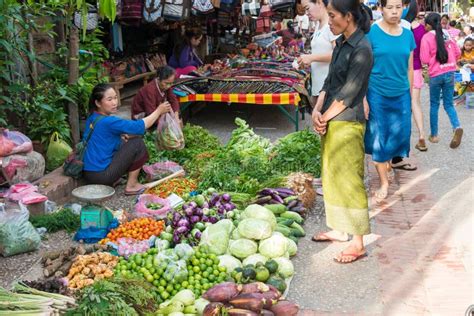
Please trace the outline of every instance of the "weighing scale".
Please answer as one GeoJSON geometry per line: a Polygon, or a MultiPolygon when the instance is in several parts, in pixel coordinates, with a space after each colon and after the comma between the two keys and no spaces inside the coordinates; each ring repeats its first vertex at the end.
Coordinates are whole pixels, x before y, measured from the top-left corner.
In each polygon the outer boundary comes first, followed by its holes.
{"type": "Polygon", "coordinates": [[[109,186],[103,185],[86,185],[77,188],[72,191],[72,195],[78,199],[87,203],[81,210],[81,229],[95,228],[102,229],[106,229],[114,218],[113,214],[99,203],[111,198],[115,193],[115,189],[109,186]]]}

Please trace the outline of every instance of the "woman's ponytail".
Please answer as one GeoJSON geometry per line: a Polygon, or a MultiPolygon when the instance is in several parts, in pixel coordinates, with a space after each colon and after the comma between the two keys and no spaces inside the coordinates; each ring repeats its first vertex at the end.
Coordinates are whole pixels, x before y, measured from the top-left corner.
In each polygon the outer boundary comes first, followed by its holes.
{"type": "Polygon", "coordinates": [[[356,21],[358,26],[364,33],[368,33],[370,30],[371,25],[371,21],[370,17],[372,12],[371,13],[371,9],[361,2],[360,7],[360,12],[359,17],[356,21]]]}
{"type": "Polygon", "coordinates": [[[368,33],[370,30],[371,21],[370,20],[370,8],[363,4],[358,0],[331,0],[331,5],[339,12],[344,16],[350,13],[353,17],[356,24],[364,33],[368,33]]]}
{"type": "Polygon", "coordinates": [[[443,32],[440,21],[442,19],[438,13],[431,13],[425,18],[425,23],[431,26],[431,28],[435,31],[437,48],[436,55],[436,60],[441,64],[445,64],[448,60],[448,52],[445,45],[444,33],[443,32]]]}

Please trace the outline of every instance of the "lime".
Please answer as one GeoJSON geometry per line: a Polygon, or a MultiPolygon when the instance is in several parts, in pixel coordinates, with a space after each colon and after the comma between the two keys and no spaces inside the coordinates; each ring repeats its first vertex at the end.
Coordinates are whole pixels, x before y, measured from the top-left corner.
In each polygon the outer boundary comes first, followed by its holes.
{"type": "Polygon", "coordinates": [[[161,293],[161,296],[163,300],[165,300],[171,295],[166,291],[165,291],[161,293]]]}
{"type": "Polygon", "coordinates": [[[154,281],[154,277],[152,275],[148,274],[146,277],[146,280],[151,283],[154,281]]]}
{"type": "Polygon", "coordinates": [[[201,271],[205,271],[207,268],[208,267],[204,264],[200,264],[199,267],[201,271]]]}
{"type": "Polygon", "coordinates": [[[153,284],[156,288],[157,287],[160,285],[159,280],[155,279],[153,282],[153,284]]]}
{"type": "Polygon", "coordinates": [[[220,272],[222,273],[219,273],[219,277],[225,279],[227,276],[228,275],[224,272],[220,272]]]}
{"type": "Polygon", "coordinates": [[[194,271],[193,270],[189,270],[188,273],[189,276],[193,276],[194,275],[194,271]]]}
{"type": "MultiPolygon", "coordinates": [[[[193,271],[196,273],[200,272],[201,270],[199,266],[195,266],[194,268],[193,266],[193,271]]],[[[205,268],[204,269],[205,271],[205,268]]]]}
{"type": "Polygon", "coordinates": [[[156,272],[160,275],[163,275],[164,271],[164,269],[160,268],[158,268],[156,272]]]}
{"type": "Polygon", "coordinates": [[[198,281],[202,279],[202,276],[198,274],[198,275],[195,276],[195,280],[198,281]]]}
{"type": "Polygon", "coordinates": [[[212,266],[213,265],[213,261],[214,260],[209,259],[205,260],[205,262],[207,266],[212,266]]]}
{"type": "Polygon", "coordinates": [[[176,295],[178,291],[176,290],[174,290],[171,292],[172,296],[175,296],[176,295]]]}
{"type": "Polygon", "coordinates": [[[218,265],[219,263],[219,259],[217,258],[213,258],[215,259],[212,259],[214,264],[218,265]]]}
{"type": "Polygon", "coordinates": [[[214,270],[212,273],[213,275],[218,276],[219,274],[219,270],[214,270]]]}
{"type": "Polygon", "coordinates": [[[202,257],[202,253],[199,251],[198,250],[195,254],[196,258],[200,259],[202,257]]]}
{"type": "Polygon", "coordinates": [[[160,279],[160,275],[159,275],[156,273],[154,273],[153,276],[156,280],[159,280],[160,279]]]}
{"type": "Polygon", "coordinates": [[[196,258],[195,258],[191,260],[192,265],[195,266],[199,265],[200,261],[196,258]]]}
{"type": "Polygon", "coordinates": [[[206,271],[205,270],[202,274],[202,277],[207,278],[209,277],[209,273],[206,271]]]}
{"type": "Polygon", "coordinates": [[[206,263],[206,259],[202,257],[199,259],[199,261],[201,264],[205,264],[206,263]]]}
{"type": "Polygon", "coordinates": [[[134,262],[132,262],[130,268],[131,269],[136,269],[137,268],[137,264],[134,262]]]}
{"type": "Polygon", "coordinates": [[[189,286],[189,282],[187,281],[183,281],[181,284],[181,285],[183,288],[187,288],[189,286]]]}
{"type": "Polygon", "coordinates": [[[197,283],[196,285],[195,283],[195,289],[201,289],[201,284],[197,283]]]}
{"type": "Polygon", "coordinates": [[[218,268],[219,272],[227,272],[226,269],[227,271],[226,267],[220,266],[218,268]]]}
{"type": "Polygon", "coordinates": [[[217,258],[217,255],[212,253],[208,255],[209,258],[213,260],[217,258]]]}
{"type": "Polygon", "coordinates": [[[165,279],[160,279],[159,281],[161,286],[163,286],[163,287],[167,285],[167,283],[165,279]]]}
{"type": "Polygon", "coordinates": [[[160,286],[157,287],[159,293],[163,293],[165,290],[165,288],[164,287],[160,285],[160,286]]]}
{"type": "Polygon", "coordinates": [[[208,284],[209,283],[209,279],[205,278],[201,280],[200,284],[203,285],[204,284],[208,284]]]}
{"type": "Polygon", "coordinates": [[[153,274],[156,272],[156,269],[153,267],[149,269],[150,273],[153,274]]]}
{"type": "Polygon", "coordinates": [[[209,277],[210,282],[211,281],[215,281],[217,279],[215,275],[213,274],[212,273],[209,277]]]}
{"type": "Polygon", "coordinates": [[[171,292],[174,290],[173,286],[170,284],[168,284],[166,288],[166,291],[171,292]]]}

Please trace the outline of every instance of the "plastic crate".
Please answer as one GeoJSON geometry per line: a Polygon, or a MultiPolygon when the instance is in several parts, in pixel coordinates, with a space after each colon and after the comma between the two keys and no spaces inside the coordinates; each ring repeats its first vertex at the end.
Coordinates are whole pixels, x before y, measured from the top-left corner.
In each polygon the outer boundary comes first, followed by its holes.
{"type": "MultiPolygon", "coordinates": [[[[461,73],[457,72],[454,74],[454,78],[455,82],[462,82],[462,77],[461,73]]],[[[474,81],[474,74],[472,74],[470,75],[471,81],[474,81]]]]}
{"type": "Polygon", "coordinates": [[[466,92],[466,96],[465,103],[466,108],[470,109],[474,109],[474,92],[466,92]]]}

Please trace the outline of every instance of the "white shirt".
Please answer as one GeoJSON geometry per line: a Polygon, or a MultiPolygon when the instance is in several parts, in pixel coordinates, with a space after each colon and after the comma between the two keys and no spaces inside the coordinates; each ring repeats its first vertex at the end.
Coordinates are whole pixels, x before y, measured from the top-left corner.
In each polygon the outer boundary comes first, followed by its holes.
{"type": "MultiPolygon", "coordinates": [[[[311,44],[311,54],[325,54],[333,52],[333,47],[332,42],[336,40],[339,36],[336,36],[331,32],[328,23],[319,30],[319,23],[318,23],[312,37],[311,44]]],[[[313,62],[311,65],[311,75],[312,81],[311,96],[317,96],[322,88],[329,71],[329,66],[330,62],[313,62]]]]}
{"type": "Polygon", "coordinates": [[[295,21],[299,29],[300,26],[301,28],[301,30],[307,31],[309,28],[309,19],[307,15],[305,14],[303,15],[298,15],[295,17],[295,21]]]}

